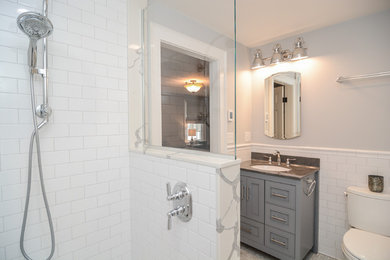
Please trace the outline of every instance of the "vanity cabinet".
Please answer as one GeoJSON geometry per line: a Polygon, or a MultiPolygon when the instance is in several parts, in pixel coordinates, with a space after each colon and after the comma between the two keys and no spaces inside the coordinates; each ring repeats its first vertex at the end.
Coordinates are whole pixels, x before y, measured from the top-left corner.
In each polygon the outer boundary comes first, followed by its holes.
{"type": "Polygon", "coordinates": [[[310,184],[316,177],[316,172],[301,178],[290,178],[276,175],[244,170],[241,171],[241,242],[249,245],[269,254],[281,259],[292,260],[302,260],[315,244],[316,192],[310,193],[309,188],[310,184]]]}
{"type": "Polygon", "coordinates": [[[255,221],[263,223],[264,221],[264,180],[249,177],[241,176],[241,216],[251,219],[255,221]]]}

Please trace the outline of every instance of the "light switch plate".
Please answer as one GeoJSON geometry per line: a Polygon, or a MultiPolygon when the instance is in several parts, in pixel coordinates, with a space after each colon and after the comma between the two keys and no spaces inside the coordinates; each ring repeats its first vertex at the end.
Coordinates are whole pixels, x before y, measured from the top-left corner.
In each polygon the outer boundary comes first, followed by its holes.
{"type": "Polygon", "coordinates": [[[234,120],[234,113],[232,109],[229,109],[227,115],[228,121],[231,122],[234,120]]]}

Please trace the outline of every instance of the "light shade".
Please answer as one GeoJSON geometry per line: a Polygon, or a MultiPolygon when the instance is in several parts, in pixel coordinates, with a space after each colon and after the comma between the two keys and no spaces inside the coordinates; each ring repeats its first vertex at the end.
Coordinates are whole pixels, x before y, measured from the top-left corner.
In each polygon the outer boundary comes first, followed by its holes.
{"type": "Polygon", "coordinates": [[[272,55],[270,64],[276,64],[284,61],[284,59],[282,53],[281,45],[280,44],[276,44],[273,50],[273,55],[272,55]]]}
{"type": "Polygon", "coordinates": [[[203,84],[201,83],[197,83],[196,80],[190,80],[189,82],[185,82],[185,85],[184,86],[189,92],[194,93],[198,92],[203,86],[203,84]]]}
{"type": "Polygon", "coordinates": [[[259,49],[257,49],[255,55],[254,59],[251,66],[251,69],[258,69],[265,66],[264,61],[262,57],[261,50],[259,49]]]}
{"type": "Polygon", "coordinates": [[[196,136],[196,129],[188,129],[188,136],[192,136],[190,137],[196,136]]]}
{"type": "Polygon", "coordinates": [[[307,49],[303,47],[304,42],[302,37],[298,37],[296,41],[294,51],[293,51],[291,60],[296,60],[303,59],[308,57],[307,53],[307,49]]]}

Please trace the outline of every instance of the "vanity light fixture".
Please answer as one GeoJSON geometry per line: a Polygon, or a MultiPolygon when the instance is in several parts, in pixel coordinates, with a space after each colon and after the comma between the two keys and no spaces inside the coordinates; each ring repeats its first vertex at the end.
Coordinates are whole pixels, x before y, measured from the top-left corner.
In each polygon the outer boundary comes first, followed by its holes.
{"type": "Polygon", "coordinates": [[[283,50],[280,44],[278,42],[274,47],[272,56],[267,58],[262,58],[261,50],[257,48],[254,59],[252,63],[251,69],[255,70],[266,66],[279,64],[279,63],[283,62],[300,60],[308,57],[307,52],[307,48],[304,48],[304,42],[302,37],[298,37],[296,40],[293,51],[289,50],[290,49],[283,50]],[[265,61],[270,60],[269,65],[265,65],[265,61]]]}
{"type": "Polygon", "coordinates": [[[189,92],[194,93],[198,92],[203,86],[203,84],[198,82],[195,80],[190,80],[189,82],[185,82],[185,85],[184,86],[189,92]]]}
{"type": "Polygon", "coordinates": [[[263,61],[261,50],[259,49],[257,49],[255,55],[254,60],[253,60],[251,68],[253,69],[257,69],[261,68],[265,66],[264,59],[263,61]]]}
{"type": "Polygon", "coordinates": [[[277,44],[276,44],[273,50],[273,53],[271,59],[270,64],[277,64],[283,62],[285,60],[282,53],[284,51],[281,49],[281,45],[279,43],[277,44]]]}
{"type": "Polygon", "coordinates": [[[303,46],[304,42],[302,37],[298,37],[295,43],[295,47],[293,52],[292,55],[291,60],[296,60],[303,59],[308,57],[307,52],[307,48],[304,48],[303,46]]]}

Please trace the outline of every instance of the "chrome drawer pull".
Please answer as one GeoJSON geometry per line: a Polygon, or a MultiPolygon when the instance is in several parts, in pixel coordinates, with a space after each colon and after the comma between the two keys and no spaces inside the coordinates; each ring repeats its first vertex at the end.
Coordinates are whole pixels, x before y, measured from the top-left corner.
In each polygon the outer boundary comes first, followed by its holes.
{"type": "Polygon", "coordinates": [[[247,186],[246,195],[246,199],[248,202],[249,198],[249,186],[247,186]]]}
{"type": "Polygon", "coordinates": [[[278,221],[286,223],[287,221],[287,219],[277,217],[273,215],[272,214],[271,218],[278,221]]]}
{"type": "Polygon", "coordinates": [[[249,229],[241,227],[242,232],[243,231],[251,234],[251,229],[249,229]]]}
{"type": "Polygon", "coordinates": [[[285,199],[289,198],[288,197],[284,195],[277,193],[271,193],[271,195],[277,197],[285,199]]]}
{"type": "Polygon", "coordinates": [[[271,241],[279,245],[286,247],[286,243],[280,241],[273,238],[271,238],[271,241]]]}
{"type": "Polygon", "coordinates": [[[241,199],[242,201],[245,197],[244,191],[245,187],[245,185],[242,185],[241,188],[241,199]]]}

